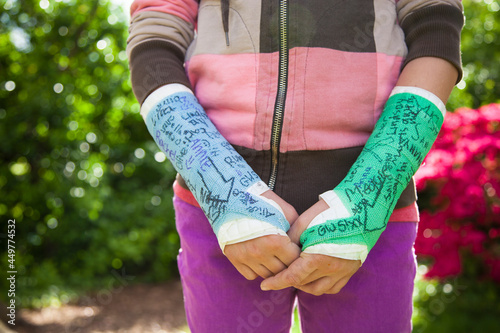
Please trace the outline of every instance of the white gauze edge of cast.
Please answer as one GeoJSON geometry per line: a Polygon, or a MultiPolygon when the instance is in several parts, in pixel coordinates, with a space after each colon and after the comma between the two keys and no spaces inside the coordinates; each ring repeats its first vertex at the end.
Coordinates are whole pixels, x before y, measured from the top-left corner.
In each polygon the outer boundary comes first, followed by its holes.
{"type": "MultiPolygon", "coordinates": [[[[306,248],[303,252],[313,254],[320,254],[351,260],[361,260],[363,263],[368,254],[367,246],[360,244],[335,244],[329,243],[327,244],[317,244],[306,248]]],[[[320,198],[326,202],[329,208],[316,216],[311,222],[308,227],[309,228],[319,224],[325,223],[328,220],[332,220],[351,217],[351,215],[338,196],[332,189],[320,195],[320,198]]]]}
{"type": "MultiPolygon", "coordinates": [[[[264,236],[269,235],[278,235],[287,236],[286,232],[268,223],[254,219],[244,218],[238,219],[226,223],[221,226],[217,235],[218,242],[223,252],[227,245],[238,243],[264,236]]],[[[275,207],[280,213],[284,215],[282,208],[274,201],[262,196],[263,193],[270,189],[264,182],[259,181],[247,189],[247,192],[259,197],[262,200],[275,207]]]]}

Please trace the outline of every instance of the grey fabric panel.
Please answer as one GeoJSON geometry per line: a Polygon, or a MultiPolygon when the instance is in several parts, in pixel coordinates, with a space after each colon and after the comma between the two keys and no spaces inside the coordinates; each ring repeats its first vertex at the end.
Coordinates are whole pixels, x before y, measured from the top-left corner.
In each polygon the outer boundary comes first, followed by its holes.
{"type": "Polygon", "coordinates": [[[144,42],[157,39],[167,41],[176,46],[181,52],[185,54],[194,37],[194,29],[193,25],[176,16],[170,14],[154,11],[147,11],[139,13],[131,18],[129,29],[129,36],[127,40],[127,54],[129,55],[136,46],[144,42]]]}
{"type": "MultiPolygon", "coordinates": [[[[372,1],[360,0],[340,0],[328,1],[318,0],[300,1],[288,1],[289,13],[288,30],[289,48],[298,47],[320,47],[352,52],[376,52],[373,34],[374,20],[374,6],[372,1]]],[[[278,52],[279,43],[278,26],[279,2],[272,0],[263,0],[261,12],[261,28],[260,49],[262,53],[278,52]]]]}
{"type": "Polygon", "coordinates": [[[376,47],[377,52],[393,56],[405,57],[407,52],[406,45],[404,41],[404,33],[398,22],[397,14],[395,4],[390,1],[384,0],[374,0],[375,21],[373,29],[376,47]]]}
{"type": "Polygon", "coordinates": [[[230,0],[228,29],[229,45],[226,45],[226,42],[221,11],[221,5],[219,0],[207,0],[201,2],[199,9],[198,15],[197,36],[187,52],[187,60],[196,55],[201,54],[228,54],[259,53],[259,40],[260,16],[254,14],[260,12],[260,1],[241,1],[230,0]]]}

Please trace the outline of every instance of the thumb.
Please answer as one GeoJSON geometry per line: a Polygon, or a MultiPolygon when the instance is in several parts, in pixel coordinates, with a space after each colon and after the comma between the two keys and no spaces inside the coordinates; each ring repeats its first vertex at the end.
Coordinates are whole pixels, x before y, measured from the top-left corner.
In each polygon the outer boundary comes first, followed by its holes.
{"type": "Polygon", "coordinates": [[[298,217],[298,215],[294,207],[279,196],[271,190],[269,190],[265,192],[260,195],[275,202],[281,207],[286,218],[290,225],[293,225],[296,220],[298,217]]]}
{"type": "Polygon", "coordinates": [[[295,244],[300,244],[300,237],[307,228],[311,222],[316,216],[329,208],[328,204],[323,200],[321,199],[298,217],[296,221],[293,225],[288,232],[290,238],[295,244]]]}
{"type": "Polygon", "coordinates": [[[300,256],[286,269],[282,271],[276,275],[268,278],[264,280],[261,284],[261,290],[278,290],[294,286],[298,286],[302,285],[302,283],[315,269],[304,257],[300,256]]]}

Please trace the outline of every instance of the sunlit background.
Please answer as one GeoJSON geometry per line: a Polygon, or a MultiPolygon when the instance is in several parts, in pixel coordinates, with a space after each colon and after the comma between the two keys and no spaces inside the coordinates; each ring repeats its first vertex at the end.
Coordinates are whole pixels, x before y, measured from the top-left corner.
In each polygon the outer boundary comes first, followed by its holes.
{"type": "MultiPolygon", "coordinates": [[[[131,90],[125,49],[130,0],[93,1],[59,0],[24,1],[0,0],[0,192],[1,290],[9,290],[6,267],[12,259],[7,250],[7,221],[16,219],[15,252],[17,327],[7,326],[19,332],[187,332],[176,265],[179,240],[175,228],[171,196],[175,171],[151,139],[139,115],[139,107],[131,90]]],[[[500,198],[500,129],[500,61],[500,0],[463,0],[467,18],[462,37],[464,75],[447,104],[449,113],[439,139],[417,175],[421,220],[416,247],[419,263],[415,294],[414,332],[500,332],[500,198]]],[[[3,291],[0,296],[3,306],[11,300],[3,291]]]]}

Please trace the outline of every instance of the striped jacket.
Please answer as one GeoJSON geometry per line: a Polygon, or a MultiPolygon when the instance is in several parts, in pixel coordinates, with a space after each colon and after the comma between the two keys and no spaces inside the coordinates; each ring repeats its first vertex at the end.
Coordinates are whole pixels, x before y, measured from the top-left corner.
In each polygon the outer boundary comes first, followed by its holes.
{"type": "MultiPolygon", "coordinates": [[[[137,0],[132,3],[130,31],[127,48],[134,91],[140,103],[156,88],[169,83],[181,83],[191,87],[210,118],[222,134],[248,162],[263,180],[273,182],[275,192],[294,206],[300,214],[318,200],[317,195],[333,188],[346,174],[369,137],[402,68],[410,61],[418,57],[431,56],[449,60],[461,73],[460,50],[460,33],[463,23],[461,0],[250,0],[137,0]]],[[[407,207],[415,202],[414,184],[410,184],[401,197],[396,208],[407,207]]],[[[414,210],[409,220],[417,219],[414,210]]]]}

